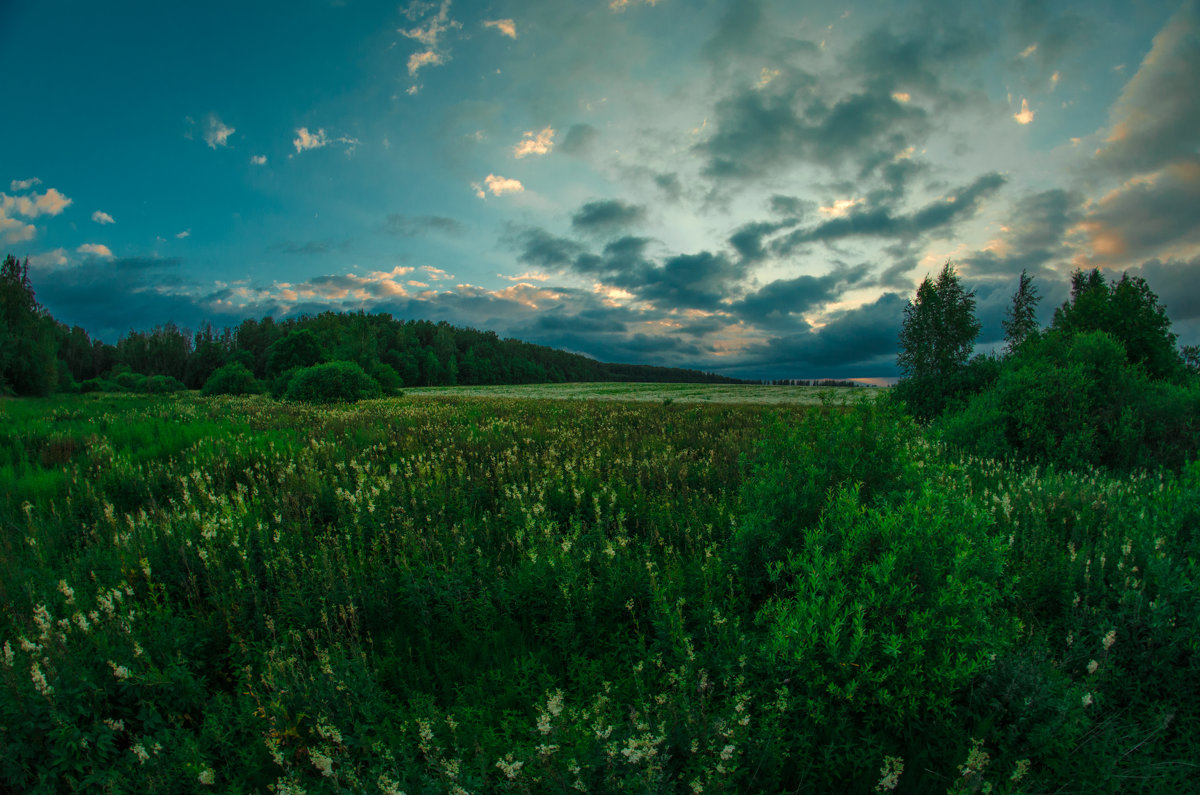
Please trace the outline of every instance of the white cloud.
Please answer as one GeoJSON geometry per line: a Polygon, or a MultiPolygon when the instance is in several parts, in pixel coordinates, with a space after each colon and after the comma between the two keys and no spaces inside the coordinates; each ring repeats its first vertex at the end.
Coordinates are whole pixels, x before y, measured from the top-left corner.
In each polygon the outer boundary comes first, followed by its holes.
{"type": "Polygon", "coordinates": [[[486,192],[490,191],[493,195],[498,196],[508,193],[520,192],[524,191],[524,186],[516,179],[500,177],[490,173],[484,180],[484,184],[472,183],[478,198],[486,198],[486,192]]]}
{"type": "MultiPolygon", "coordinates": [[[[447,30],[460,28],[461,24],[449,18],[450,0],[443,0],[436,14],[426,19],[424,23],[411,28],[401,28],[397,31],[405,37],[417,41],[426,48],[422,51],[411,55],[408,61],[408,70],[410,75],[415,76],[420,69],[426,66],[439,65],[445,62],[447,55],[439,46],[442,36],[447,30]]],[[[405,12],[410,19],[414,19],[432,7],[414,2],[405,12]]]]}
{"type": "Polygon", "coordinates": [[[531,154],[543,155],[549,153],[553,147],[553,139],[555,135],[555,130],[548,126],[535,135],[532,131],[525,132],[523,140],[516,144],[513,151],[514,157],[519,159],[531,154]]]}
{"type": "Polygon", "coordinates": [[[51,188],[41,194],[32,193],[27,196],[10,196],[0,192],[0,214],[7,215],[12,212],[31,218],[35,218],[41,215],[48,215],[57,216],[74,201],[64,195],[56,189],[51,188]]]}
{"type": "Polygon", "coordinates": [[[35,177],[24,180],[12,180],[10,184],[11,189],[15,192],[24,191],[41,184],[41,180],[35,177]]]}
{"type": "Polygon", "coordinates": [[[218,118],[213,114],[209,114],[206,121],[206,128],[204,134],[204,139],[209,147],[215,149],[219,146],[223,147],[227,146],[227,138],[237,130],[226,125],[218,118]]]}
{"type": "Polygon", "coordinates": [[[110,259],[113,255],[111,251],[106,245],[89,243],[79,246],[76,250],[79,254],[91,255],[110,259]]]}
{"type": "Polygon", "coordinates": [[[176,234],[175,237],[178,239],[185,239],[191,236],[191,231],[190,228],[176,234]]]}
{"type": "MultiPolygon", "coordinates": [[[[637,0],[611,0],[609,3],[609,7],[613,12],[618,13],[622,12],[629,6],[639,1],[637,0]]],[[[651,6],[655,6],[659,0],[640,0],[651,6]]]]}
{"type": "Polygon", "coordinates": [[[1030,56],[1035,53],[1038,47],[1037,43],[1033,43],[1023,50],[1019,55],[1020,58],[1026,58],[1030,56]]]}
{"type": "Polygon", "coordinates": [[[93,213],[91,217],[93,221],[102,225],[115,223],[114,219],[107,213],[98,210],[93,213]]]}
{"type": "Polygon", "coordinates": [[[510,276],[502,274],[497,274],[497,277],[511,281],[518,282],[536,281],[540,282],[544,282],[550,279],[549,275],[540,271],[527,271],[517,275],[510,276]]]}
{"type": "Polygon", "coordinates": [[[911,95],[907,92],[893,92],[891,96],[896,102],[903,103],[908,103],[911,99],[911,95]]]}
{"type": "Polygon", "coordinates": [[[323,128],[319,129],[314,133],[310,132],[307,127],[302,127],[296,130],[297,136],[293,141],[297,153],[312,149],[322,148],[332,143],[339,143],[345,145],[347,154],[352,153],[355,147],[359,144],[359,140],[345,136],[330,139],[323,128]]]}
{"type": "Polygon", "coordinates": [[[1024,125],[1030,124],[1034,119],[1034,113],[1029,107],[1027,99],[1023,98],[1020,111],[1012,116],[1019,124],[1024,125]]]}
{"type": "Polygon", "coordinates": [[[830,206],[822,206],[818,208],[820,213],[828,217],[845,217],[856,206],[865,202],[865,199],[860,197],[852,199],[841,199],[835,200],[830,206]]]}
{"type": "Polygon", "coordinates": [[[25,242],[30,240],[36,235],[36,227],[14,218],[7,217],[7,215],[0,209],[0,238],[9,243],[25,242]]]}
{"type": "Polygon", "coordinates": [[[434,281],[453,280],[455,276],[442,269],[431,266],[421,266],[421,270],[427,274],[427,278],[434,281]]]}
{"type": "Polygon", "coordinates": [[[510,19],[499,19],[497,20],[485,20],[483,24],[485,28],[496,28],[501,34],[513,39],[517,38],[514,20],[510,19]]]}
{"type": "Polygon", "coordinates": [[[60,266],[68,264],[69,260],[65,249],[60,247],[28,258],[31,266],[37,268],[60,266]]]}
{"type": "Polygon", "coordinates": [[[258,165],[264,165],[267,161],[267,157],[264,155],[255,155],[250,158],[251,164],[258,165]]]}

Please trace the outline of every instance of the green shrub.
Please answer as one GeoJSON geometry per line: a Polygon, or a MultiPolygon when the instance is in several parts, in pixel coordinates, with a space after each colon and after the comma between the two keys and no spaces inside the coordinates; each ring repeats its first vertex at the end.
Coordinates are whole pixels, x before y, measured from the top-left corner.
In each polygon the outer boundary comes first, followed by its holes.
{"type": "Polygon", "coordinates": [[[354,362],[338,361],[298,369],[292,376],[285,392],[286,399],[314,403],[353,402],[366,398],[377,397],[382,393],[379,383],[354,362]]]}
{"type": "Polygon", "coordinates": [[[215,371],[204,384],[201,390],[202,395],[234,395],[255,394],[263,391],[261,385],[249,369],[239,362],[233,362],[223,366],[215,371]]]}

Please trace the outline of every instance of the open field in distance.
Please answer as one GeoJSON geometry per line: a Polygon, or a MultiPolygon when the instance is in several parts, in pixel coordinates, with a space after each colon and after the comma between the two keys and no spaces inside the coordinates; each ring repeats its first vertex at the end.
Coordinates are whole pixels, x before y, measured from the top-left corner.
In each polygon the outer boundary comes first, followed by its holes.
{"type": "Polygon", "coordinates": [[[588,382],[580,383],[431,387],[405,388],[404,397],[467,397],[620,401],[776,405],[820,405],[825,399],[839,405],[863,399],[874,399],[885,391],[879,388],[811,387],[723,384],[588,382]]]}

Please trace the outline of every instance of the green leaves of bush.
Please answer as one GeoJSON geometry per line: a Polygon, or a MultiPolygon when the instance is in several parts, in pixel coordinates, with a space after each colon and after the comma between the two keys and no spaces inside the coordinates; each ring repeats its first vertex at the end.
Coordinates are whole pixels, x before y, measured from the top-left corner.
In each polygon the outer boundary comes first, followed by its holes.
{"type": "Polygon", "coordinates": [[[354,362],[337,361],[299,369],[290,378],[284,396],[289,400],[313,403],[354,402],[362,399],[380,396],[382,390],[378,382],[354,362]]]}
{"type": "Polygon", "coordinates": [[[248,368],[239,362],[232,362],[216,370],[205,383],[200,391],[204,396],[218,395],[235,395],[256,394],[263,391],[261,385],[248,368]]]}

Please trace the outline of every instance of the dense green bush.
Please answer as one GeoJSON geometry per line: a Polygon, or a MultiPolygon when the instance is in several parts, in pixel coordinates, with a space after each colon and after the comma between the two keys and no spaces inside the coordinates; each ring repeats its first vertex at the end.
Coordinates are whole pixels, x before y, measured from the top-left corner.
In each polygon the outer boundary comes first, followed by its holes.
{"type": "Polygon", "coordinates": [[[262,386],[254,376],[252,372],[239,362],[232,362],[217,369],[206,381],[201,389],[201,395],[237,395],[256,394],[263,391],[262,386]]]}
{"type": "Polygon", "coordinates": [[[337,361],[298,369],[290,377],[285,394],[287,400],[315,403],[354,402],[365,398],[378,397],[381,393],[380,384],[355,362],[337,361]]]}

